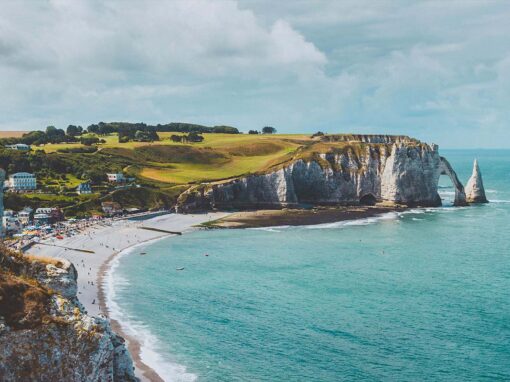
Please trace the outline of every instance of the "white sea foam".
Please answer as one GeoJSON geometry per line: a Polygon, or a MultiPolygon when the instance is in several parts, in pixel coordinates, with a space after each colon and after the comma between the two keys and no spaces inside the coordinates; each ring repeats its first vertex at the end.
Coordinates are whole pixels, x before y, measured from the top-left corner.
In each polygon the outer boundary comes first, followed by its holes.
{"type": "Polygon", "coordinates": [[[439,194],[443,196],[453,196],[455,195],[455,191],[439,191],[439,194]]]}
{"type": "Polygon", "coordinates": [[[333,229],[351,226],[363,226],[372,224],[376,223],[380,221],[391,220],[397,220],[399,217],[398,213],[394,212],[389,212],[377,216],[352,220],[343,221],[328,223],[301,226],[301,228],[314,229],[333,229]]]}
{"type": "Polygon", "coordinates": [[[290,228],[292,226],[287,225],[283,225],[281,226],[263,227],[252,228],[248,228],[248,229],[264,231],[269,232],[280,232],[284,229],[290,228]]]}
{"type": "MultiPolygon", "coordinates": [[[[169,356],[157,350],[161,347],[159,339],[151,333],[147,326],[136,320],[123,311],[117,302],[117,292],[129,287],[129,281],[123,278],[114,271],[119,265],[121,258],[133,252],[139,247],[147,245],[147,242],[131,247],[120,253],[113,259],[105,278],[106,301],[110,313],[110,317],[118,322],[126,334],[137,339],[140,344],[140,357],[143,362],[154,370],[163,380],[168,381],[191,382],[197,379],[196,375],[186,371],[186,367],[177,363],[171,361],[169,356]]],[[[160,238],[153,241],[162,240],[160,238]]]]}
{"type": "Polygon", "coordinates": [[[503,204],[510,203],[510,200],[489,200],[490,203],[501,204],[499,203],[503,204]]]}

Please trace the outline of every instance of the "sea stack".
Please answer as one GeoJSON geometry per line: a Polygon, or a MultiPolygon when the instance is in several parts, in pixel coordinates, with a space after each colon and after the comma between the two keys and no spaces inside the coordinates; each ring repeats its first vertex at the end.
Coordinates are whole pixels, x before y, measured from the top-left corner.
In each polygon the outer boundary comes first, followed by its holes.
{"type": "Polygon", "coordinates": [[[468,203],[489,203],[486,197],[481,173],[479,168],[477,159],[475,159],[473,168],[473,172],[471,177],[468,182],[465,190],[466,192],[466,199],[468,203]]]}

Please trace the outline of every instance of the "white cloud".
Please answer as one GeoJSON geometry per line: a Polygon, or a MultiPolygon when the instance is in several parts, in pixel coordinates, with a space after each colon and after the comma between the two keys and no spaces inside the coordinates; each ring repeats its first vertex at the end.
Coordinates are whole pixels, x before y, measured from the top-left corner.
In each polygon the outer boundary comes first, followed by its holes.
{"type": "Polygon", "coordinates": [[[510,6],[505,2],[482,3],[474,1],[457,2],[359,1],[207,1],[73,1],[55,0],[44,2],[3,2],[0,18],[0,129],[23,128],[40,128],[47,124],[90,123],[100,120],[128,120],[154,122],[185,120],[211,124],[228,123],[247,129],[270,123],[285,131],[363,131],[410,134],[446,145],[458,144],[458,132],[467,132],[465,145],[497,145],[510,139],[508,104],[510,100],[510,24],[510,6]],[[498,133],[498,138],[490,138],[488,132],[498,133]]]}

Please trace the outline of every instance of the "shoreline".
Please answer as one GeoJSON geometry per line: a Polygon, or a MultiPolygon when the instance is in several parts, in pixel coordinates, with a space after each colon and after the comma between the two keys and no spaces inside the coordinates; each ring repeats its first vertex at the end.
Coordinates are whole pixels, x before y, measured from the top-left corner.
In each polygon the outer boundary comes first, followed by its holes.
{"type": "Polygon", "coordinates": [[[401,212],[412,209],[407,207],[388,205],[377,205],[375,206],[356,206],[334,207],[316,207],[309,209],[263,209],[259,210],[234,212],[222,218],[202,224],[204,228],[242,229],[249,228],[260,228],[284,226],[299,226],[316,225],[376,217],[391,212],[401,212]]]}
{"type": "Polygon", "coordinates": [[[85,309],[88,315],[95,316],[103,315],[108,319],[113,331],[124,338],[132,358],[136,376],[142,381],[158,382],[165,381],[155,370],[141,359],[142,342],[134,336],[127,334],[121,323],[110,318],[110,310],[106,301],[107,293],[104,282],[113,260],[120,254],[135,247],[152,241],[174,236],[173,234],[144,229],[142,227],[150,227],[179,232],[188,232],[194,230],[200,224],[226,216],[229,213],[219,212],[183,215],[171,213],[142,220],[121,220],[105,224],[100,223],[82,230],[79,234],[56,241],[54,238],[41,241],[43,245],[35,244],[25,252],[34,256],[58,258],[66,259],[74,265],[78,273],[77,287],[78,285],[77,298],[85,309]],[[75,251],[71,248],[86,250],[90,252],[75,251]]]}
{"type": "Polygon", "coordinates": [[[131,356],[137,375],[142,381],[159,382],[164,382],[164,381],[157,372],[143,361],[141,355],[142,346],[140,340],[127,333],[120,322],[110,317],[110,309],[108,308],[105,289],[105,279],[112,266],[112,261],[124,252],[131,250],[137,246],[165,238],[164,237],[160,237],[135,244],[109,256],[100,268],[97,277],[97,282],[100,287],[98,291],[98,300],[100,308],[105,312],[108,312],[106,316],[110,323],[112,330],[126,340],[126,346],[131,356]]]}
{"type": "Polygon", "coordinates": [[[169,214],[136,221],[126,220],[118,221],[108,225],[99,224],[88,228],[76,235],[57,242],[58,246],[53,246],[48,242],[56,240],[46,240],[45,245],[35,245],[26,252],[31,255],[64,258],[72,262],[78,272],[78,292],[77,296],[89,315],[104,315],[109,321],[113,331],[124,338],[135,368],[135,373],[141,381],[160,382],[165,381],[155,370],[142,359],[143,341],[128,333],[122,323],[110,317],[111,309],[108,305],[107,297],[108,295],[106,279],[115,259],[123,253],[141,245],[175,235],[158,231],[143,229],[144,226],[181,232],[189,232],[201,228],[256,228],[287,225],[309,225],[360,219],[382,215],[389,212],[399,212],[409,208],[377,206],[379,207],[358,207],[316,208],[308,210],[265,210],[234,212],[219,212],[188,214],[169,214]],[[75,251],[66,248],[94,249],[93,255],[75,251]]]}

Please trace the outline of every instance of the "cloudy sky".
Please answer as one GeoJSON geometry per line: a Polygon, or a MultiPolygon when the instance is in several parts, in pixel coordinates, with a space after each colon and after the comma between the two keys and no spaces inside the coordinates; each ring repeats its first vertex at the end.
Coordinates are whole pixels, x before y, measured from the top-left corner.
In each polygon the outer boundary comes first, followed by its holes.
{"type": "Polygon", "coordinates": [[[86,125],[100,121],[125,121],[154,123],[175,121],[233,125],[245,130],[271,124],[281,132],[334,132],[403,133],[447,147],[510,147],[510,1],[429,1],[425,2],[372,0],[290,1],[259,0],[221,1],[84,1],[74,0],[34,1],[2,0],[0,15],[0,130],[40,129],[51,123],[62,128],[71,123],[86,125]]]}

